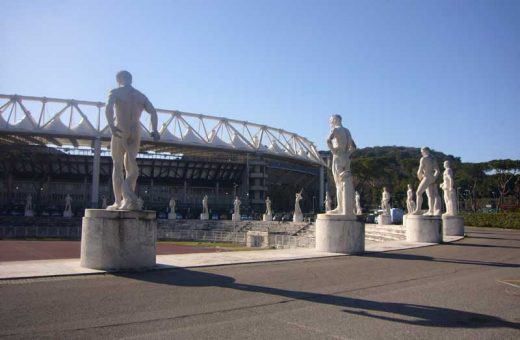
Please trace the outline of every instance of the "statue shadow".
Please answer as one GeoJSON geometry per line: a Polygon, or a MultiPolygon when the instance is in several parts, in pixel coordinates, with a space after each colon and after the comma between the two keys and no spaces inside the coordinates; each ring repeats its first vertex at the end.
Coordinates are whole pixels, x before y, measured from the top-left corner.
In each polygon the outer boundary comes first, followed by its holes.
{"type": "Polygon", "coordinates": [[[520,264],[515,264],[496,262],[492,262],[472,260],[453,259],[445,258],[437,258],[429,256],[421,255],[415,255],[399,253],[385,252],[368,252],[359,256],[386,259],[408,260],[417,261],[426,261],[459,264],[476,265],[496,267],[509,268],[520,268],[520,264]]]}
{"type": "Polygon", "coordinates": [[[510,246],[494,245],[480,244],[460,243],[448,243],[445,245],[452,246],[468,247],[487,248],[495,248],[514,249],[520,249],[520,246],[510,246]]]}
{"type": "Polygon", "coordinates": [[[267,294],[281,297],[285,300],[275,303],[285,303],[293,301],[303,301],[340,307],[344,313],[394,322],[409,325],[429,327],[468,328],[507,328],[520,329],[520,325],[494,316],[447,308],[413,304],[389,302],[381,302],[345,296],[293,290],[239,283],[232,277],[199,271],[180,268],[172,268],[164,270],[136,273],[121,273],[116,275],[125,278],[163,285],[187,287],[218,287],[253,293],[267,294]]]}

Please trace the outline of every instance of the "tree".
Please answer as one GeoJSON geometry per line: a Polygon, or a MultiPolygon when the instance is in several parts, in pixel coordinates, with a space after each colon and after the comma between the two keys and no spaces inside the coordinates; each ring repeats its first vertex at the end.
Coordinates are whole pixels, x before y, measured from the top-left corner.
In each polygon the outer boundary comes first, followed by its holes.
{"type": "Polygon", "coordinates": [[[512,191],[514,187],[514,180],[517,175],[520,174],[520,161],[507,159],[503,159],[501,160],[493,160],[487,163],[487,171],[494,180],[494,181],[499,193],[499,199],[497,209],[501,211],[504,201],[504,197],[512,191]]]}

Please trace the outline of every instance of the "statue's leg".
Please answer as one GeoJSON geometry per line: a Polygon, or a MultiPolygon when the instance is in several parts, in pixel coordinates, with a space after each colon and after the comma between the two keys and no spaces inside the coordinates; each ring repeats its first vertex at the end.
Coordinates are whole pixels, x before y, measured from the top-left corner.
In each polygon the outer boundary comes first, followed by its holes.
{"type": "Polygon", "coordinates": [[[432,210],[433,215],[441,215],[442,211],[441,199],[439,193],[439,191],[434,182],[431,186],[432,190],[431,188],[433,199],[433,212],[432,210]]]}
{"type": "Polygon", "coordinates": [[[426,214],[424,215],[433,215],[434,211],[435,198],[433,190],[433,185],[430,184],[426,189],[426,193],[428,202],[428,210],[426,214]]]}
{"type": "Polygon", "coordinates": [[[112,181],[115,200],[114,204],[107,207],[106,210],[116,210],[120,208],[122,201],[122,184],[124,179],[123,174],[124,149],[122,145],[122,139],[117,137],[113,136],[111,142],[111,151],[113,163],[112,181]]]}
{"type": "Polygon", "coordinates": [[[126,152],[124,157],[124,161],[126,173],[126,177],[123,183],[122,189],[123,199],[122,209],[133,210],[139,209],[138,204],[138,198],[135,193],[135,189],[137,180],[139,173],[136,157],[139,150],[140,144],[140,138],[131,138],[127,140],[126,148],[126,152]]]}
{"type": "Polygon", "coordinates": [[[451,215],[452,214],[451,210],[450,197],[449,192],[448,190],[444,190],[443,197],[444,197],[444,201],[446,209],[446,213],[447,215],[451,215]]]}
{"type": "Polygon", "coordinates": [[[416,194],[416,200],[417,200],[415,209],[413,212],[414,215],[419,215],[422,205],[423,198],[423,194],[425,191],[427,187],[427,184],[424,178],[420,183],[417,189],[416,194]]]}

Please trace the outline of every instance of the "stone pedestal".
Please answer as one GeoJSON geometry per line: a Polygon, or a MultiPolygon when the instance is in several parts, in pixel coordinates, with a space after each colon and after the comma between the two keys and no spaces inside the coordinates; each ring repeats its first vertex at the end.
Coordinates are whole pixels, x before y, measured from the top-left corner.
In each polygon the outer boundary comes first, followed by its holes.
{"type": "Polygon", "coordinates": [[[24,215],[26,217],[30,217],[34,216],[34,212],[31,210],[25,210],[24,215]]]}
{"type": "Polygon", "coordinates": [[[443,215],[442,218],[443,231],[443,235],[448,236],[464,236],[464,218],[461,216],[453,216],[443,215]]]}
{"type": "Polygon", "coordinates": [[[295,213],[294,215],[293,213],[293,222],[303,222],[303,214],[299,214],[295,213]]]}
{"type": "Polygon", "coordinates": [[[392,216],[383,214],[378,216],[378,225],[388,225],[392,224],[391,219],[391,217],[392,216]]]}
{"type": "Polygon", "coordinates": [[[70,211],[64,211],[63,213],[63,217],[64,217],[68,218],[73,217],[73,213],[70,211]]]}
{"type": "Polygon", "coordinates": [[[411,215],[407,215],[406,224],[406,240],[410,242],[438,243],[442,242],[442,232],[441,217],[439,216],[411,215]]]}
{"type": "Polygon", "coordinates": [[[263,214],[263,221],[272,221],[272,214],[263,214]]]}
{"type": "Polygon", "coordinates": [[[209,213],[201,213],[200,215],[200,219],[203,220],[209,220],[209,213]]]}
{"type": "Polygon", "coordinates": [[[320,251],[340,253],[351,254],[364,252],[365,246],[365,225],[363,222],[357,221],[355,216],[336,215],[322,214],[318,214],[316,222],[316,249],[320,251]]]}
{"type": "Polygon", "coordinates": [[[408,214],[404,215],[403,216],[403,220],[402,224],[405,228],[406,227],[406,223],[408,214]]]}
{"type": "Polygon", "coordinates": [[[116,210],[112,211],[100,209],[87,209],[83,218],[82,225],[81,252],[81,266],[94,269],[107,270],[139,270],[154,267],[156,263],[156,250],[157,228],[156,215],[155,211],[136,211],[116,210]]]}
{"type": "Polygon", "coordinates": [[[170,220],[174,219],[173,220],[177,219],[177,214],[175,213],[170,212],[169,214],[168,212],[168,219],[170,220]]]}
{"type": "Polygon", "coordinates": [[[241,219],[241,218],[240,214],[233,213],[232,216],[232,221],[240,221],[241,219]]]}
{"type": "Polygon", "coordinates": [[[247,232],[246,245],[247,247],[266,248],[270,247],[269,246],[269,234],[268,232],[256,231],[249,231],[247,232]]]}

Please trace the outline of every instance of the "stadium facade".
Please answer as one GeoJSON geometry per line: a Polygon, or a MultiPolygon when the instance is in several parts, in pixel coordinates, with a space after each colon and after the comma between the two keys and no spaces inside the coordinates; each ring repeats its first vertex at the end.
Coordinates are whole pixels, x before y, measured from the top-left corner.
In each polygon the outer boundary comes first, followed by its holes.
{"type": "MultiPolygon", "coordinates": [[[[177,211],[185,217],[196,217],[201,209],[202,196],[208,194],[210,208],[215,216],[229,216],[235,195],[242,199],[243,213],[252,215],[262,213],[266,196],[270,196],[275,212],[291,212],[294,208],[294,194],[303,189],[302,210],[313,213],[323,210],[324,189],[326,185],[326,163],[329,153],[320,153],[312,142],[292,132],[244,121],[184,112],[158,109],[161,140],[155,143],[149,136],[149,116],[144,114],[141,123],[142,144],[138,159],[140,174],[137,186],[138,195],[143,199],[146,208],[165,212],[172,196],[177,201],[177,211]]],[[[101,207],[103,195],[109,204],[113,200],[111,186],[112,165],[109,147],[111,135],[104,116],[104,103],[41,97],[10,95],[0,95],[0,203],[2,214],[21,214],[28,194],[32,195],[37,214],[59,214],[67,194],[72,195],[74,211],[79,215],[85,207],[101,207]]]]}

